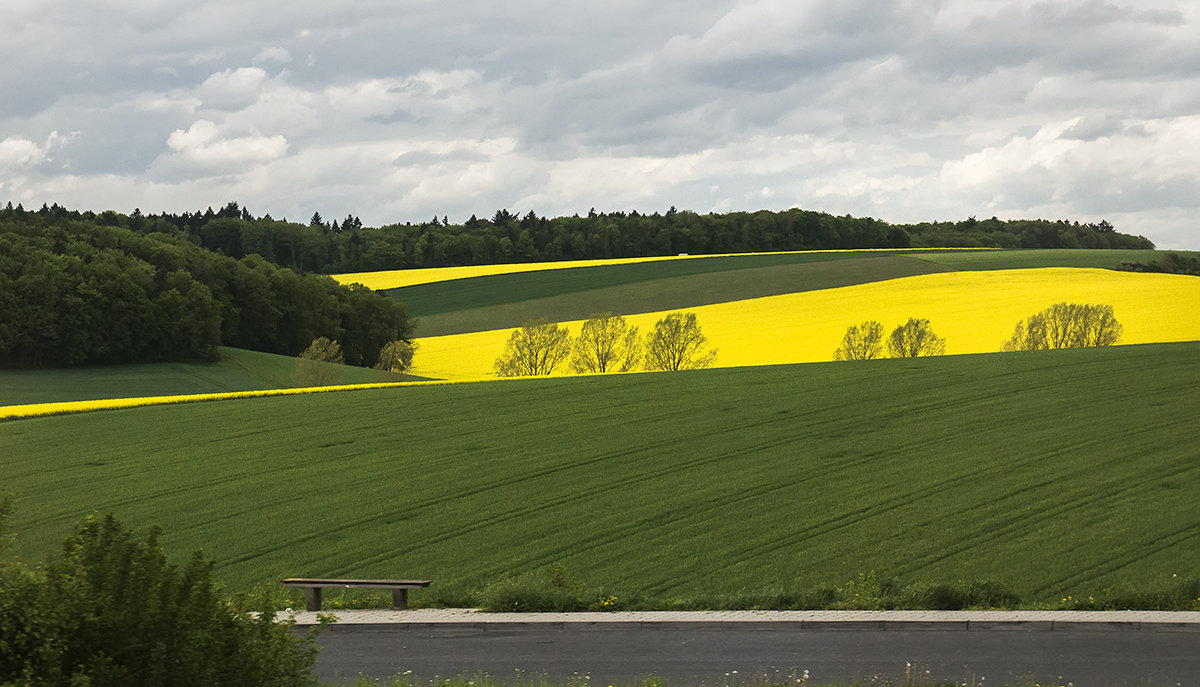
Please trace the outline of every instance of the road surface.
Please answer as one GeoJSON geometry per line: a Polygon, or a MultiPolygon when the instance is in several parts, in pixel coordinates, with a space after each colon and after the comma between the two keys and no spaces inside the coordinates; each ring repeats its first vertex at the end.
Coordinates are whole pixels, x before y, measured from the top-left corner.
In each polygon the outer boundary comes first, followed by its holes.
{"type": "Polygon", "coordinates": [[[317,675],[329,681],[358,677],[385,678],[408,671],[421,678],[487,674],[509,683],[520,673],[564,682],[588,676],[593,685],[629,683],[654,674],[675,685],[749,683],[762,679],[795,681],[807,674],[810,683],[882,680],[902,682],[904,678],[986,685],[1039,682],[1061,685],[1200,685],[1200,623],[1158,622],[999,622],[978,623],[969,629],[967,622],[856,622],[803,624],[799,622],[489,622],[439,622],[339,623],[321,635],[317,675]]]}

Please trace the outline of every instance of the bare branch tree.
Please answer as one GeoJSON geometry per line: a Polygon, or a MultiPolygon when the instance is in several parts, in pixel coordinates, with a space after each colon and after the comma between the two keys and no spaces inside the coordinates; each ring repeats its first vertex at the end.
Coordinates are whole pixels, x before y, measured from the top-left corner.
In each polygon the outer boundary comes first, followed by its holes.
{"type": "Polygon", "coordinates": [[[877,321],[871,320],[857,325],[850,326],[845,333],[841,346],[835,350],[834,359],[839,361],[850,360],[868,360],[881,356],[883,349],[883,325],[877,321]]]}
{"type": "Polygon", "coordinates": [[[1112,305],[1084,305],[1063,302],[1056,304],[1017,323],[1012,337],[1001,346],[1003,351],[1039,350],[1109,346],[1119,343],[1124,327],[1116,320],[1112,305]]]}
{"type": "Polygon", "coordinates": [[[526,323],[512,333],[501,356],[495,361],[494,366],[497,375],[504,377],[549,375],[571,353],[571,341],[568,331],[557,324],[544,319],[536,319],[526,323]]]}
{"type": "Polygon", "coordinates": [[[671,313],[656,323],[653,330],[648,334],[646,342],[646,369],[651,370],[663,370],[672,371],[684,369],[698,369],[711,366],[716,361],[717,349],[703,350],[708,339],[702,334],[695,313],[671,313]]]}
{"type": "Polygon", "coordinates": [[[944,354],[946,349],[945,339],[937,336],[933,331],[928,319],[910,318],[905,324],[897,327],[892,333],[888,341],[888,350],[892,357],[901,358],[940,355],[944,354]]]}
{"type": "Polygon", "coordinates": [[[581,331],[574,344],[571,361],[571,366],[574,371],[583,373],[626,372],[634,369],[640,363],[642,346],[637,327],[629,325],[624,317],[609,312],[591,316],[582,326],[581,331]]]}

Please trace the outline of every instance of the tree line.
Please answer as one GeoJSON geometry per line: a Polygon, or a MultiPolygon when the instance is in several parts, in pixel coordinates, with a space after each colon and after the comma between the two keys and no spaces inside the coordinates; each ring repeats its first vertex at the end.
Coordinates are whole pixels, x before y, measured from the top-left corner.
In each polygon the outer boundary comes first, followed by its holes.
{"type": "MultiPolygon", "coordinates": [[[[710,367],[716,360],[717,349],[709,349],[695,313],[671,313],[662,318],[645,337],[622,316],[609,313],[592,315],[581,327],[579,335],[573,338],[565,327],[545,319],[532,320],[513,332],[493,368],[500,377],[550,375],[565,362],[575,373],[593,373],[695,369],[710,367]]],[[[1001,351],[1040,350],[1110,346],[1119,342],[1124,327],[1116,320],[1112,306],[1063,303],[1054,305],[1017,323],[1013,336],[1002,344],[1001,351]]],[[[833,356],[834,361],[870,360],[882,357],[885,350],[891,358],[911,358],[946,354],[946,339],[936,334],[929,319],[913,317],[894,328],[885,339],[883,324],[873,319],[849,326],[833,356]]]]}
{"type": "Polygon", "coordinates": [[[493,367],[499,377],[550,375],[565,361],[577,373],[627,372],[642,369],[649,371],[672,371],[707,368],[715,362],[718,350],[706,348],[707,341],[694,313],[670,313],[659,320],[643,339],[637,327],[629,324],[624,317],[610,312],[592,315],[583,325],[578,337],[572,337],[566,328],[544,319],[532,320],[513,332],[493,367]]]}
{"type": "Polygon", "coordinates": [[[1125,261],[1118,264],[1115,269],[1125,271],[1177,274],[1200,276],[1200,255],[1181,255],[1177,253],[1171,252],[1164,255],[1159,259],[1145,262],[1135,261],[1125,261]]]}
{"type": "MultiPolygon", "coordinates": [[[[1119,342],[1124,328],[1116,319],[1112,305],[1093,305],[1062,302],[1051,306],[1017,323],[1013,335],[1000,346],[1004,352],[1112,346],[1119,342]]],[[[946,354],[946,340],[936,335],[928,319],[910,318],[906,323],[895,328],[885,341],[883,324],[875,320],[870,320],[848,327],[841,344],[834,352],[834,361],[867,360],[882,357],[886,345],[887,353],[894,358],[918,357],[946,354]]]]}
{"type": "Polygon", "coordinates": [[[898,358],[920,357],[945,354],[946,348],[945,339],[936,335],[928,319],[911,318],[904,324],[896,327],[885,341],[883,335],[883,324],[872,319],[849,327],[844,335],[842,343],[834,352],[834,361],[874,359],[881,356],[885,345],[891,357],[898,358]]]}
{"type": "Polygon", "coordinates": [[[1154,243],[1143,237],[1119,233],[1107,220],[1089,224],[1062,220],[975,220],[895,224],[869,217],[840,216],[802,209],[704,214],[671,208],[664,213],[643,214],[636,211],[590,212],[585,216],[543,217],[530,210],[522,216],[501,208],[489,218],[472,217],[461,223],[451,223],[448,217],[367,228],[355,215],[330,222],[317,212],[305,223],[255,216],[234,201],[218,210],[156,214],[70,211],[56,204],[32,211],[10,204],[0,210],[0,218],[35,215],[45,222],[86,221],[145,234],[158,233],[176,237],[237,260],[255,254],[272,263],[304,271],[331,273],[520,262],[791,250],[946,247],[1151,249],[1154,243]]]}
{"type": "Polygon", "coordinates": [[[368,366],[376,364],[381,346],[390,341],[411,339],[412,324],[404,305],[359,285],[342,286],[331,278],[280,267],[255,254],[235,258],[208,251],[177,234],[139,232],[89,219],[0,211],[0,366],[56,366],[212,358],[219,344],[294,356],[321,335],[340,341],[347,363],[368,366]]]}

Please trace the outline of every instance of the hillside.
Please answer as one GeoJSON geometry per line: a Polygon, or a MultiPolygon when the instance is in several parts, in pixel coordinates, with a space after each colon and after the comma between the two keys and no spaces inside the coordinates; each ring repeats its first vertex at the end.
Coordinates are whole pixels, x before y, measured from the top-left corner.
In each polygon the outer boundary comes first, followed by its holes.
{"type": "MultiPolygon", "coordinates": [[[[218,360],[211,362],[150,363],[46,369],[0,369],[0,406],[96,399],[185,395],[295,387],[296,361],[294,357],[223,347],[218,350],[218,360]]],[[[413,380],[418,378],[352,366],[338,366],[338,383],[350,384],[413,380]]]]}
{"type": "MultiPolygon", "coordinates": [[[[1099,303],[1114,306],[1116,318],[1124,327],[1121,343],[1149,343],[1200,340],[1200,320],[1192,315],[1200,310],[1200,279],[1187,275],[1137,273],[1075,268],[1041,268],[932,273],[881,281],[688,307],[697,317],[708,345],[719,351],[714,365],[722,367],[830,361],[848,327],[869,320],[879,321],[888,333],[911,318],[927,318],[934,332],[946,339],[946,351],[951,354],[998,352],[1021,320],[1058,302],[1099,303]]],[[[420,348],[413,372],[433,378],[472,379],[494,376],[493,363],[503,350],[513,329],[501,328],[417,340],[420,348]]],[[[631,287],[621,300],[591,300],[589,312],[619,309],[636,298],[660,304],[658,284],[647,284],[643,293],[631,287]]],[[[473,322],[483,326],[511,308],[499,306],[443,316],[441,322],[473,322]]],[[[630,315],[625,319],[645,334],[667,313],[661,311],[630,315]]],[[[562,305],[557,298],[549,298],[520,304],[532,316],[540,305],[562,305]]],[[[572,336],[579,333],[581,321],[563,322],[572,336]]],[[[621,289],[601,289],[587,293],[595,297],[617,293],[621,289]]],[[[834,263],[838,265],[881,263],[877,259],[834,263]]],[[[697,285],[692,292],[679,291],[680,302],[701,289],[697,285]]],[[[553,374],[570,374],[569,367],[561,364],[553,374]]]]}
{"type": "MultiPolygon", "coordinates": [[[[621,261],[570,268],[571,263],[552,263],[554,270],[536,271],[537,264],[522,265],[530,271],[489,274],[440,282],[437,270],[418,271],[427,282],[389,289],[389,282],[411,283],[415,273],[407,271],[361,275],[334,275],[341,283],[365,282],[403,302],[418,319],[417,336],[426,337],[517,326],[536,316],[561,321],[581,320],[593,313],[609,310],[626,315],[699,306],[797,292],[832,288],[934,272],[1065,267],[1112,269],[1129,260],[1161,258],[1164,251],[1076,250],[1017,250],[827,251],[704,257],[670,257],[648,262],[625,263],[621,261]]],[[[479,274],[488,268],[450,269],[453,274],[479,274]]]]}
{"type": "Polygon", "coordinates": [[[287,575],[422,577],[436,580],[429,597],[457,598],[508,575],[544,571],[559,563],[581,581],[658,608],[708,594],[754,597],[841,583],[869,570],[904,581],[1000,580],[1028,602],[1055,603],[1060,595],[1097,593],[1111,585],[1153,586],[1196,567],[1200,532],[1200,470],[1192,443],[1195,417],[1200,416],[1200,343],[1032,353],[467,384],[202,403],[18,420],[0,424],[0,454],[22,458],[0,462],[0,481],[18,497],[15,521],[23,554],[36,559],[79,517],[94,510],[116,511],[138,528],[161,525],[171,551],[204,548],[236,590],[267,584],[287,575]]]}

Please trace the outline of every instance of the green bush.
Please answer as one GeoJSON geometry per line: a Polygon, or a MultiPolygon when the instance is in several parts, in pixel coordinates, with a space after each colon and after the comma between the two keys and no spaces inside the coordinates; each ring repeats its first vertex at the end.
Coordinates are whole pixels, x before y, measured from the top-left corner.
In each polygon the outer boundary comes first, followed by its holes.
{"type": "Polygon", "coordinates": [[[87,517],[64,543],[61,553],[47,563],[43,571],[33,572],[5,552],[0,568],[0,684],[117,686],[228,685],[317,685],[311,672],[317,651],[312,634],[300,637],[268,608],[254,614],[225,598],[212,576],[213,564],[197,553],[182,568],[169,562],[153,531],[145,540],[136,540],[114,517],[87,517]]]}
{"type": "Polygon", "coordinates": [[[1163,581],[1137,588],[1127,585],[1116,586],[1094,591],[1086,595],[1068,595],[1061,597],[1055,607],[1062,610],[1124,610],[1128,609],[1173,611],[1186,610],[1200,610],[1200,578],[1173,576],[1163,581]]]}
{"type": "Polygon", "coordinates": [[[997,582],[973,580],[969,581],[960,580],[953,584],[942,583],[925,585],[915,585],[909,588],[897,608],[914,608],[936,610],[959,610],[976,608],[1003,609],[1016,607],[1019,603],[1019,597],[1005,586],[997,582]]]}
{"type": "Polygon", "coordinates": [[[548,612],[611,611],[626,610],[630,605],[627,597],[583,585],[571,577],[562,565],[556,565],[540,574],[529,574],[503,578],[485,587],[473,596],[477,599],[481,610],[492,612],[548,612]]]}

